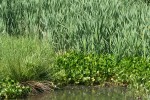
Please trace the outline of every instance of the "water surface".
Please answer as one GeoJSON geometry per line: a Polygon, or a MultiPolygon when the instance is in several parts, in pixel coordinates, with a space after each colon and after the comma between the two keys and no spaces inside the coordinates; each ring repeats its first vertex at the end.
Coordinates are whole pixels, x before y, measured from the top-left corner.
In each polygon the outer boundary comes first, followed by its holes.
{"type": "Polygon", "coordinates": [[[131,92],[130,95],[128,91],[127,88],[123,87],[107,87],[103,88],[95,87],[90,87],[80,86],[72,87],[68,86],[70,87],[65,87],[64,89],[60,90],[56,90],[50,93],[46,93],[35,96],[31,96],[26,100],[142,100],[135,97],[131,92]]]}

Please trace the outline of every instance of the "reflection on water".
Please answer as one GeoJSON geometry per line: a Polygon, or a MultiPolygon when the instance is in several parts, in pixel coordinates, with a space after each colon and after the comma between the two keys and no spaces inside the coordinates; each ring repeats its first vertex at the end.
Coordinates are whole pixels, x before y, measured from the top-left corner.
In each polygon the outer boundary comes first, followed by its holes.
{"type": "Polygon", "coordinates": [[[51,93],[36,95],[38,96],[32,96],[27,99],[28,100],[137,100],[137,98],[135,98],[132,94],[132,96],[127,93],[127,89],[122,87],[121,88],[115,87],[104,88],[92,87],[86,87],[80,86],[82,87],[66,87],[65,89],[61,90],[57,90],[51,93]]]}

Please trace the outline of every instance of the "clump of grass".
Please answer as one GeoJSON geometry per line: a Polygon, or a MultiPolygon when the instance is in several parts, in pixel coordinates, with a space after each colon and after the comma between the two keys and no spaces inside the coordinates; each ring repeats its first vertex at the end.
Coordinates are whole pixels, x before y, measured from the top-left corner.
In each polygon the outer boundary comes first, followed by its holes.
{"type": "Polygon", "coordinates": [[[50,69],[52,65],[53,57],[54,57],[53,54],[52,46],[48,43],[46,42],[42,42],[37,39],[33,38],[23,37],[12,37],[4,35],[1,35],[0,38],[0,74],[1,72],[0,77],[3,78],[7,76],[18,81],[36,80],[40,80],[49,79],[49,76],[51,72],[50,69]]]}

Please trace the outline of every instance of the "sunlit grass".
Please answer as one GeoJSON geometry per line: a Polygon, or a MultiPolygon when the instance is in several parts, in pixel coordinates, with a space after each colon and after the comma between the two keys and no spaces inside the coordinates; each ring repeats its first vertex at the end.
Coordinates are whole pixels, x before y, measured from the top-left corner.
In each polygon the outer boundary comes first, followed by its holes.
{"type": "Polygon", "coordinates": [[[18,37],[13,37],[5,36],[1,35],[0,38],[0,77],[4,78],[5,77],[10,77],[18,81],[35,80],[41,79],[40,80],[48,79],[50,74],[50,68],[52,67],[53,53],[51,45],[45,42],[42,42],[38,40],[33,38],[22,37],[16,38],[18,37]]]}

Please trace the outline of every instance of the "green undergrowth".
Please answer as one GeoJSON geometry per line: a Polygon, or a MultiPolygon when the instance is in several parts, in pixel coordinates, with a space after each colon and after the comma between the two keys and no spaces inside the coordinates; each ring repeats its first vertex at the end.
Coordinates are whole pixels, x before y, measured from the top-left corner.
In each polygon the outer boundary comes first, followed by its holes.
{"type": "Polygon", "coordinates": [[[147,92],[150,90],[150,83],[149,79],[150,75],[150,59],[141,57],[125,57],[119,60],[114,56],[109,54],[97,54],[89,53],[73,52],[69,52],[62,55],[59,55],[57,59],[56,64],[55,70],[59,71],[54,75],[56,83],[63,84],[75,84],[80,85],[78,84],[89,85],[104,85],[106,82],[111,84],[112,83],[119,85],[127,86],[133,89],[135,89],[141,91],[141,90],[147,92]]]}
{"type": "Polygon", "coordinates": [[[29,88],[22,85],[20,84],[23,82],[29,81],[33,81],[37,82],[39,81],[48,80],[48,82],[51,78],[52,70],[51,70],[53,59],[54,61],[54,53],[53,53],[51,45],[48,42],[31,37],[23,36],[18,37],[14,36],[0,35],[0,99],[10,99],[19,98],[23,97],[23,98],[27,96],[29,92],[28,90],[29,88]],[[5,78],[8,77],[10,78],[5,78]]]}
{"type": "MultiPolygon", "coordinates": [[[[0,35],[0,73],[1,91],[0,89],[1,94],[6,96],[7,91],[2,92],[2,90],[8,90],[10,97],[14,93],[18,93],[22,87],[16,88],[19,84],[17,82],[35,81],[39,81],[46,80],[53,82],[58,86],[62,86],[71,84],[76,85],[98,85],[105,86],[109,85],[116,86],[126,86],[132,89],[137,90],[138,95],[142,90],[142,93],[149,93],[150,87],[150,83],[149,79],[150,75],[150,61],[149,57],[139,56],[141,55],[133,56],[123,56],[121,57],[113,54],[105,53],[100,53],[88,52],[90,53],[78,51],[53,52],[53,46],[49,43],[45,41],[40,40],[36,38],[27,37],[21,36],[23,37],[12,37],[4,35],[0,35]],[[4,81],[1,79],[5,79],[5,77],[9,77],[17,83],[11,83],[11,81],[4,81]],[[5,87],[1,85],[6,83],[5,87]]],[[[19,94],[16,94],[15,98],[19,94]]]]}
{"type": "Polygon", "coordinates": [[[150,35],[149,37],[150,29],[150,5],[149,0],[79,0],[28,0],[30,1],[22,0],[1,0],[0,5],[0,70],[0,79],[5,79],[5,77],[9,77],[15,81],[22,82],[34,80],[37,81],[45,80],[54,81],[57,85],[78,84],[91,85],[100,84],[104,85],[105,82],[119,84],[125,84],[138,90],[148,91],[150,90],[149,75],[150,77],[149,71],[150,63],[149,65],[150,35]],[[76,50],[73,52],[62,53],[57,51],[65,52],[70,49],[76,50]],[[86,52],[93,52],[91,53],[84,53],[86,52]],[[11,36],[7,36],[8,33],[11,36]]]}
{"type": "Polygon", "coordinates": [[[22,98],[26,97],[30,92],[30,88],[27,86],[22,86],[20,83],[9,78],[4,78],[6,79],[0,80],[0,100],[3,99],[9,99],[22,98]]]}

